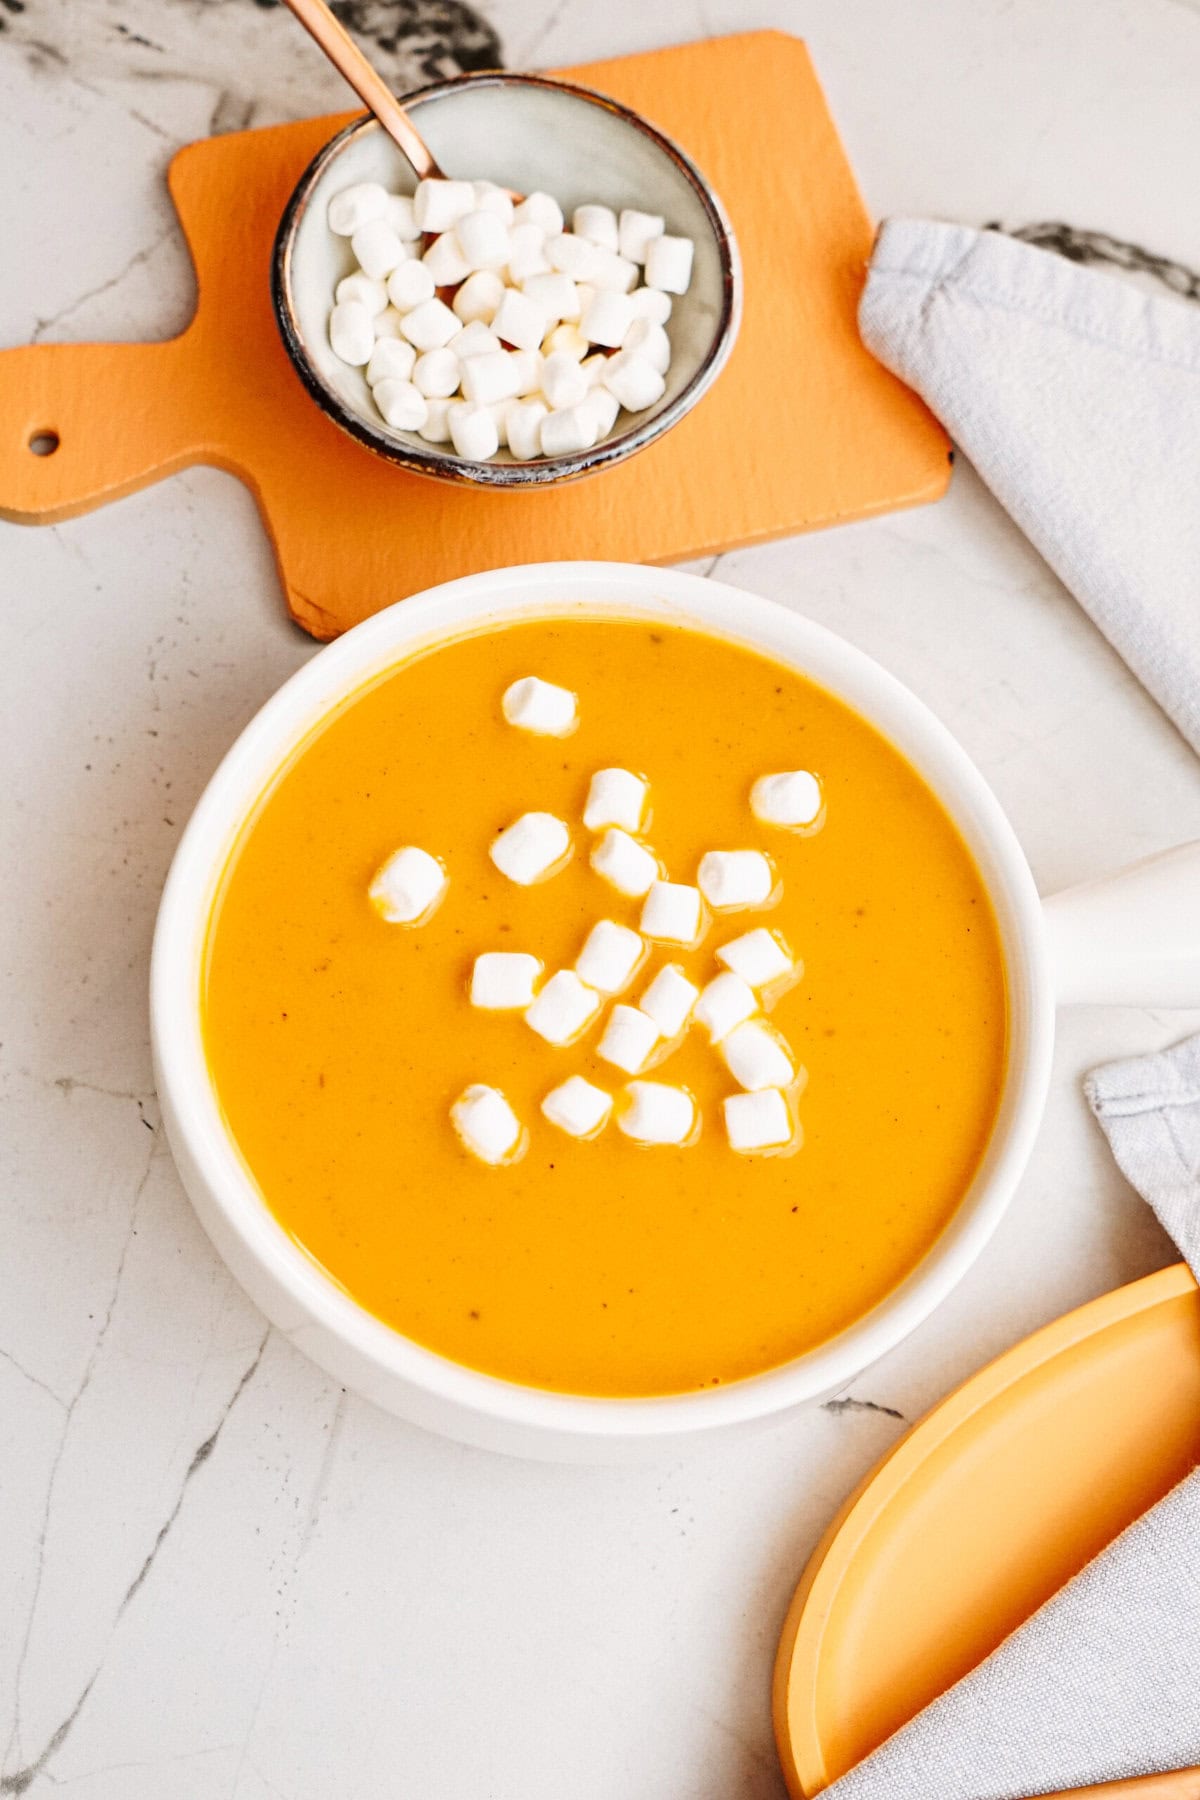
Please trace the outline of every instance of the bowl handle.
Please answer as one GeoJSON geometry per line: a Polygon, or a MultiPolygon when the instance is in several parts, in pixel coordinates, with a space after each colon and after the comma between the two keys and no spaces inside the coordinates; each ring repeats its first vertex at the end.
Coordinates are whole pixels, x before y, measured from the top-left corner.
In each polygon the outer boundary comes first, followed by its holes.
{"type": "Polygon", "coordinates": [[[1058,1002],[1200,1008],[1200,839],[1150,857],[1106,877],[1071,887],[1045,900],[1044,911],[1058,1002]]]}

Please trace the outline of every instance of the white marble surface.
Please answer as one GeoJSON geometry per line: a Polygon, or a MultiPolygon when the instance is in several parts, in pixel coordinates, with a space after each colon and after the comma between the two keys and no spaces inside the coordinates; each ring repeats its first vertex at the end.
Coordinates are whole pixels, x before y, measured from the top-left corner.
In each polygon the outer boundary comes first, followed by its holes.
{"type": "MultiPolygon", "coordinates": [[[[1063,1014],[1050,1111],[1033,1164],[998,1240],[949,1305],[854,1391],[862,1406],[813,1413],[732,1453],[620,1472],[525,1466],[428,1438],[346,1396],[267,1329],[201,1238],[159,1134],[146,1043],[146,958],[158,890],[187,811],[235,730],[313,648],[283,619],[272,564],[249,497],[231,478],[200,469],[53,530],[0,529],[4,621],[0,940],[0,1794],[79,1800],[559,1800],[779,1800],[767,1694],[773,1645],[792,1583],[833,1508],[905,1425],[981,1361],[1059,1311],[1167,1261],[1171,1249],[1108,1161],[1078,1092],[1092,1061],[1170,1042],[1200,1017],[1098,1009],[1063,1014]]],[[[490,22],[510,63],[543,65],[770,22],[808,36],[872,207],[973,221],[1055,219],[1111,231],[1200,267],[1200,219],[1186,172],[1200,160],[1200,9],[1195,0],[857,0],[675,0],[654,9],[625,0],[492,0],[465,42],[486,46],[490,22]]],[[[963,466],[941,506],[721,559],[723,578],[807,611],[878,655],[942,713],[994,783],[1048,888],[1200,832],[1200,766],[963,466]]],[[[173,147],[210,129],[322,110],[342,100],[281,10],[245,0],[0,0],[0,164],[6,169],[0,339],[164,336],[188,317],[191,277],[161,179],[173,147]]],[[[376,37],[425,19],[425,50],[463,10],[436,0],[355,0],[376,37]]],[[[408,37],[387,58],[398,82],[414,75],[408,37]]]]}

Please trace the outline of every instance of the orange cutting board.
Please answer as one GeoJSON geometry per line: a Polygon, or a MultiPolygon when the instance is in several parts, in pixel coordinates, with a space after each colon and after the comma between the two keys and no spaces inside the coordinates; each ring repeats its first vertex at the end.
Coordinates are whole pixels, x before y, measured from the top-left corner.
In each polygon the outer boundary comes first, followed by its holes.
{"type": "Polygon", "coordinates": [[[774,1705],[777,1742],[790,1793],[797,1800],[820,1793],[981,1661],[1113,1539],[1200,1463],[1200,1294],[1187,1266],[1179,1264],[1103,1296],[1034,1334],[979,1372],[917,1424],[846,1503],[809,1563],[785,1621],[776,1667],[774,1705]]]}
{"type": "Polygon", "coordinates": [[[317,637],[328,638],[408,593],[480,569],[532,560],[599,557],[650,562],[676,561],[940,497],[949,479],[948,440],[917,398],[865,352],[854,323],[873,232],[803,43],[768,31],[698,43],[564,72],[636,108],[678,140],[710,178],[729,209],[745,263],[745,318],[733,357],[710,395],[664,439],[630,462],[557,490],[519,494],[470,491],[400,471],[346,437],[309,399],[281,346],[270,302],[269,261],[276,228],[292,189],[311,157],[347,121],[343,115],[225,136],[189,145],[174,158],[167,177],[196,265],[199,299],[191,325],[175,340],[153,344],[35,346],[0,352],[0,518],[33,524],[60,521],[197,462],[238,474],[255,495],[275,548],[280,577],[293,617],[317,637]],[[47,433],[59,439],[52,455],[33,454],[29,441],[47,433]]]}

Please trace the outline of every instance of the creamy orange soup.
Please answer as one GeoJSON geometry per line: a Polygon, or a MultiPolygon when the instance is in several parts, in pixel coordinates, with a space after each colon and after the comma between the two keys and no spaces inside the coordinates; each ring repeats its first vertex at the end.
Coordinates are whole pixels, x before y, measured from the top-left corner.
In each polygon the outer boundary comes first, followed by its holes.
{"type": "Polygon", "coordinates": [[[357,1301],[404,1334],[461,1363],[519,1382],[592,1395],[660,1395],[739,1380],[798,1356],[856,1320],[915,1268],[954,1213],[982,1156],[998,1109],[1006,1052],[1006,995],[998,929],[977,868],[944,810],[907,762],[864,720],[811,682],[763,657],[683,628],[575,619],[515,626],[433,650],[394,670],[328,720],[272,783],[234,848],[211,921],[203,998],[206,1051],[226,1122],[267,1203],[294,1240],[357,1301]],[[639,909],[589,868],[581,815],[591,773],[615,764],[650,778],[653,813],[647,836],[673,879],[692,882],[705,849],[760,846],[776,861],[783,896],[769,912],[720,916],[698,950],[656,949],[627,1000],[668,960],[702,984],[718,972],[713,949],[758,923],[783,934],[805,969],[770,1014],[808,1072],[798,1107],[804,1141],[795,1155],[742,1157],[728,1148],[719,1103],[736,1085],[697,1030],[655,1078],[686,1084],[702,1109],[700,1140],[686,1147],[635,1146],[611,1122],[596,1141],[573,1141],[539,1115],[540,1098],[573,1072],[612,1092],[627,1078],[596,1057],[597,1027],[572,1049],[547,1046],[516,1013],[486,1014],[468,1004],[473,957],[493,948],[534,952],[550,971],[570,966],[597,918],[637,925],[639,909]],[[385,924],[366,898],[374,870],[402,843],[421,845],[445,861],[451,886],[433,918],[415,929],[385,924]],[[576,852],[564,873],[531,888],[513,886],[487,857],[495,834],[525,810],[551,811],[571,824],[576,852]],[[475,1081],[501,1088],[530,1132],[528,1152],[511,1167],[487,1167],[465,1152],[449,1123],[452,1101],[475,1081]],[[758,824],[747,801],[758,775],[795,768],[816,770],[824,785],[826,822],[808,838],[758,824]],[[500,713],[505,686],[530,673],[574,690],[581,700],[578,732],[559,741],[512,728],[500,713]]]}

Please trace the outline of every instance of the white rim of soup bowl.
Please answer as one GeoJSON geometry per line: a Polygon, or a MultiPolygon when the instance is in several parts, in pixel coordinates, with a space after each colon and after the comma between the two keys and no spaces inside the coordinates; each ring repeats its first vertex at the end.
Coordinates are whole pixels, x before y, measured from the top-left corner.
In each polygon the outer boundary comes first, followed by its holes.
{"type": "Polygon", "coordinates": [[[396,429],[347,402],[320,367],[300,326],[294,291],[295,250],[300,230],[321,176],[359,137],[382,129],[370,114],[351,120],[318,151],[300,177],[285,207],[274,243],[271,262],[271,297],[277,328],[296,373],[312,399],[340,429],[387,461],[423,477],[478,488],[520,491],[562,485],[616,465],[641,452],[678,424],[702,399],[726,366],[739,334],[743,308],[743,284],[740,254],[731,220],[721,200],[702,170],[678,144],[640,113],[596,89],[554,77],[517,71],[466,73],[434,82],[402,97],[413,111],[473,88],[505,87],[555,90],[612,115],[650,142],[686,180],[703,209],[721,267],[721,306],[709,346],[691,378],[669,403],[657,406],[584,450],[528,460],[475,461],[396,429]]]}
{"type": "Polygon", "coordinates": [[[631,564],[580,561],[517,566],[451,581],[382,611],[321,650],[269,699],[236,740],[210,780],[179,843],[162,896],[151,959],[151,1027],[161,1098],[176,1159],[195,1170],[222,1222],[303,1317],[372,1365],[379,1377],[490,1421],[582,1441],[672,1437],[764,1419],[841,1389],[922,1323],[962,1278],[994,1232],[1026,1164],[1042,1114],[1050,1068],[1054,1007],[1039,897],[1020,845],[999,803],[959,743],[923,702],[871,658],[831,632],[774,602],[692,575],[631,564]],[[262,1199],[222,1119],[204,1051],[200,1006],[203,952],[210,913],[228,856],[255,804],[296,749],[363,686],[419,651],[495,624],[571,615],[647,619],[687,625],[777,658],[845,701],[886,737],[919,771],[955,821],[980,867],[1001,928],[1008,990],[1009,1038],[1004,1090],[989,1146],[958,1210],[920,1264],[868,1313],[824,1344],[771,1371],[696,1392],[635,1398],[583,1396],[517,1384],[468,1367],[414,1342],[363,1309],[293,1241],[262,1199]]]}

